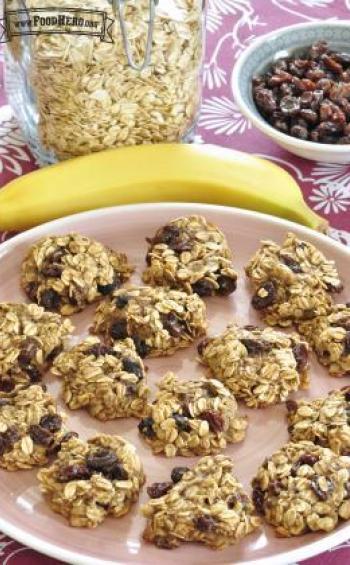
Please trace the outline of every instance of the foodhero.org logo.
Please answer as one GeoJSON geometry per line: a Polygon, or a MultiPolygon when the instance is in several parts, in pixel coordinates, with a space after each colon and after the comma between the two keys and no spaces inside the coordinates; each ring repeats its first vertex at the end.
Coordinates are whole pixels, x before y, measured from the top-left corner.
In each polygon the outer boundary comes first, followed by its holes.
{"type": "Polygon", "coordinates": [[[88,35],[100,37],[101,41],[112,42],[111,30],[114,20],[108,17],[106,12],[95,10],[68,8],[32,8],[34,9],[5,10],[4,17],[0,22],[0,43],[8,42],[14,37],[29,35],[54,34],[61,34],[88,35]]]}

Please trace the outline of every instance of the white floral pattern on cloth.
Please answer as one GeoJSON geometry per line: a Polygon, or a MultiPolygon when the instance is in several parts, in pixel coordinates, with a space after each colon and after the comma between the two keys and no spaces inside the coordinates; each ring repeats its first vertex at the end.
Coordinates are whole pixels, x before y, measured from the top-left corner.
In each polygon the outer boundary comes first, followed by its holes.
{"type": "MultiPolygon", "coordinates": [[[[195,143],[214,143],[256,154],[272,160],[283,167],[296,178],[309,205],[327,218],[331,225],[330,234],[336,240],[350,247],[350,166],[314,163],[293,156],[276,146],[248,123],[240,113],[235,103],[231,83],[233,66],[240,54],[255,38],[276,28],[306,21],[350,19],[350,0],[207,0],[207,54],[204,70],[204,95],[203,106],[195,143]]],[[[2,89],[2,55],[0,51],[0,186],[19,175],[37,168],[13,119],[2,89]]],[[[57,565],[58,562],[24,547],[0,533],[0,565],[57,565]]],[[[350,562],[350,540],[320,556],[304,561],[302,565],[343,565],[350,562]]],[[[0,242],[12,235],[8,232],[0,234],[0,242]]]]}

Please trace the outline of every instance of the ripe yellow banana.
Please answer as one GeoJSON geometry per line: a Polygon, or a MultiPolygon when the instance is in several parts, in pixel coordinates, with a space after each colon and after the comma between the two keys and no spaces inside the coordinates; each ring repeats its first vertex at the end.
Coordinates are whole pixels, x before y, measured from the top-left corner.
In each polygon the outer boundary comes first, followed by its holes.
{"type": "Polygon", "coordinates": [[[300,188],[290,175],[281,168],[265,160],[232,150],[210,145],[160,144],[109,150],[70,160],[30,173],[11,182],[0,191],[0,229],[24,229],[55,218],[86,210],[124,204],[167,201],[182,202],[198,202],[234,206],[276,215],[319,230],[325,230],[327,223],[305,205],[300,188]]]}

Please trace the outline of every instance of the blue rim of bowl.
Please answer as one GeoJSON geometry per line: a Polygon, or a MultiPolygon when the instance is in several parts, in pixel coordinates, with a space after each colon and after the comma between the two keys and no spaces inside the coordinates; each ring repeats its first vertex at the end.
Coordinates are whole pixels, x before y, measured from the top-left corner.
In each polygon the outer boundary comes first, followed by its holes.
{"type": "Polygon", "coordinates": [[[242,97],[239,82],[240,74],[243,67],[249,58],[260,46],[278,35],[300,29],[323,29],[321,27],[350,28],[350,20],[338,20],[336,21],[325,21],[297,24],[277,29],[255,39],[252,43],[240,56],[234,67],[232,78],[233,93],[235,101],[244,116],[250,120],[257,128],[269,137],[273,137],[277,140],[299,148],[311,149],[313,148],[319,150],[323,149],[334,153],[343,154],[350,153],[350,144],[341,145],[321,143],[305,140],[301,140],[290,135],[285,134],[274,128],[266,121],[262,115],[254,113],[242,97]]]}

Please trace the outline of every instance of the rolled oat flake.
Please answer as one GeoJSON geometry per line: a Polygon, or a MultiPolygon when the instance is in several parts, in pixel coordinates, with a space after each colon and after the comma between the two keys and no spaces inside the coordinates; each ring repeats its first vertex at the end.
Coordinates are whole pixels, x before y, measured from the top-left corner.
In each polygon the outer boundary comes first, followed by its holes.
{"type": "Polygon", "coordinates": [[[4,13],[11,12],[11,20],[16,29],[21,29],[21,35],[9,33],[9,40],[6,45],[6,87],[10,103],[35,156],[43,164],[119,146],[191,140],[201,100],[201,74],[204,46],[204,0],[89,0],[57,0],[53,9],[51,0],[6,0],[4,13]],[[24,10],[32,28],[26,30],[25,25],[15,26],[16,11],[24,10]]]}

